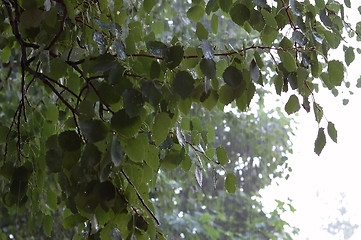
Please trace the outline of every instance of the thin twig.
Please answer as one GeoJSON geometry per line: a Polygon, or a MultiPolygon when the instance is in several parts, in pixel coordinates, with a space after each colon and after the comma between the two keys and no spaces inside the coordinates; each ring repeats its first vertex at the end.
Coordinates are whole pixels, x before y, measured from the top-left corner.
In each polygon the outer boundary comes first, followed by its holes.
{"type": "Polygon", "coordinates": [[[160,224],[160,223],[158,219],[156,217],[152,211],[147,205],[139,192],[136,187],[130,179],[123,169],[121,169],[121,171],[123,175],[131,186],[132,186],[135,191],[137,196],[141,203],[146,209],[156,222],[159,226],[160,224]]]}

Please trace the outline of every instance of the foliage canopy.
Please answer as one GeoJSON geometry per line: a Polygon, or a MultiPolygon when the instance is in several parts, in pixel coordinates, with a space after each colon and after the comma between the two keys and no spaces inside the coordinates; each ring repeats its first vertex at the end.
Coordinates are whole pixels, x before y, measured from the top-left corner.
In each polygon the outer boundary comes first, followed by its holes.
{"type": "MultiPolygon", "coordinates": [[[[252,195],[265,186],[275,177],[283,177],[278,171],[278,165],[286,169],[284,154],[289,150],[286,123],[276,126],[281,120],[260,129],[258,137],[252,138],[252,130],[240,138],[232,131],[240,117],[231,114],[227,121],[212,122],[211,112],[223,111],[223,106],[233,103],[240,111],[249,112],[251,101],[259,101],[258,111],[263,112],[264,95],[271,90],[280,95],[287,92],[291,93],[284,109],[287,114],[294,114],[302,108],[309,112],[312,107],[319,129],[314,151],[319,155],[326,144],[326,132],[333,141],[337,142],[337,132],[334,124],[326,119],[327,126],[322,126],[324,112],[313,96],[320,86],[328,89],[337,95],[337,88],[343,85],[349,88],[351,83],[344,81],[345,69],[361,50],[348,45],[343,34],[360,39],[361,21],[354,27],[347,23],[343,8],[351,6],[351,2],[345,0],[344,5],[334,0],[299,1],[291,0],[230,0],[158,1],[152,0],[136,1],[2,0],[0,12],[1,85],[0,100],[0,140],[2,157],[0,176],[3,208],[9,219],[22,211],[34,225],[42,222],[44,235],[51,237],[54,219],[61,219],[62,227],[77,240],[86,234],[89,238],[118,239],[122,236],[128,239],[164,238],[155,213],[156,198],[151,197],[158,183],[171,170],[184,177],[189,170],[194,173],[197,184],[203,187],[207,182],[206,175],[214,168],[216,173],[224,172],[222,183],[229,193],[252,195]],[[231,142],[240,142],[242,150],[219,145],[215,131],[231,127],[231,142]],[[253,168],[255,158],[262,162],[262,148],[252,147],[273,141],[273,155],[268,162],[253,168]],[[339,47],[344,44],[345,63],[330,57],[330,51],[339,47]],[[285,136],[279,143],[265,134],[270,128],[273,136],[281,132],[285,136]],[[241,172],[237,170],[237,161],[240,157],[244,159],[241,172]],[[248,138],[252,144],[241,145],[242,141],[248,138]],[[258,182],[253,188],[246,184],[253,181],[258,182]],[[205,122],[198,119],[199,115],[209,119],[205,122]]],[[[243,120],[262,119],[260,112],[257,117],[243,120]]]]}

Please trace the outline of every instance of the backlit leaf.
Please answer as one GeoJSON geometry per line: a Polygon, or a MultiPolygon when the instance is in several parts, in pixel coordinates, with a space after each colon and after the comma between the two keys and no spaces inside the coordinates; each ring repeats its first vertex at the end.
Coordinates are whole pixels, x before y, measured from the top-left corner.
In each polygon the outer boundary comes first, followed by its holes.
{"type": "Polygon", "coordinates": [[[314,151],[317,155],[321,155],[319,154],[321,153],[323,149],[326,144],[326,140],[324,132],[324,128],[319,128],[318,133],[314,146],[314,151]]]}
{"type": "Polygon", "coordinates": [[[143,7],[145,11],[145,12],[149,13],[155,4],[155,1],[153,0],[144,0],[143,3],[143,7]]]}
{"type": "Polygon", "coordinates": [[[199,21],[203,16],[205,12],[205,11],[204,7],[203,7],[199,5],[194,5],[196,6],[192,6],[187,12],[187,16],[191,21],[195,22],[199,22],[199,21]]]}
{"type": "Polygon", "coordinates": [[[214,34],[217,34],[218,30],[219,19],[217,15],[215,14],[213,14],[211,20],[211,29],[214,34]]]}
{"type": "Polygon", "coordinates": [[[196,34],[199,40],[202,40],[207,39],[209,34],[207,30],[202,23],[198,22],[197,21],[196,28],[196,34]]]}
{"type": "Polygon", "coordinates": [[[225,187],[227,191],[227,192],[231,193],[235,193],[237,188],[237,183],[236,176],[232,173],[228,173],[226,174],[225,183],[225,187]]]}
{"type": "Polygon", "coordinates": [[[218,162],[222,165],[223,165],[227,164],[229,160],[228,161],[228,157],[226,151],[224,147],[217,147],[216,150],[218,162]]]}
{"type": "Polygon", "coordinates": [[[139,134],[136,138],[132,138],[127,140],[124,144],[123,149],[124,151],[132,161],[137,162],[142,162],[145,158],[146,155],[145,155],[147,148],[145,148],[149,145],[148,143],[148,139],[146,135],[144,134],[139,134]]]}

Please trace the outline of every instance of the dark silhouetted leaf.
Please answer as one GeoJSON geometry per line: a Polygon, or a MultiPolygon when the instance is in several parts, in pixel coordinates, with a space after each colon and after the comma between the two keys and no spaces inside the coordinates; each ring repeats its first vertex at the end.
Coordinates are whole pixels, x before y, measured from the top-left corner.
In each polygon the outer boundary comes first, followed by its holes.
{"type": "Polygon", "coordinates": [[[45,158],[47,165],[47,166],[50,172],[60,172],[62,169],[62,160],[61,153],[56,150],[52,149],[51,149],[46,152],[46,154],[45,158]]]}
{"type": "Polygon", "coordinates": [[[167,49],[166,53],[164,57],[165,62],[166,62],[169,69],[173,69],[179,65],[183,59],[184,52],[182,47],[180,46],[173,46],[168,49],[167,49]]]}
{"type": "Polygon", "coordinates": [[[223,73],[223,75],[222,75],[225,82],[226,83],[234,89],[235,89],[241,86],[241,84],[243,81],[243,76],[242,72],[235,67],[234,66],[230,66],[226,68],[226,69],[223,73]]]}
{"type": "Polygon", "coordinates": [[[123,93],[122,95],[123,99],[123,105],[127,113],[131,118],[139,115],[140,112],[144,104],[144,100],[142,95],[141,92],[135,89],[126,89],[123,93]]]}
{"type": "Polygon", "coordinates": [[[244,22],[250,19],[250,10],[243,4],[236,3],[238,4],[234,4],[230,10],[229,13],[233,22],[234,22],[240,26],[243,26],[244,22]]]}
{"type": "Polygon", "coordinates": [[[66,151],[74,151],[79,150],[81,146],[81,142],[82,142],[78,134],[74,131],[72,131],[68,130],[59,134],[58,138],[59,144],[62,149],[66,151]]]}
{"type": "Polygon", "coordinates": [[[211,79],[215,77],[216,75],[216,63],[211,59],[205,59],[205,58],[201,60],[200,65],[201,70],[204,75],[211,79]]]}
{"type": "Polygon", "coordinates": [[[193,90],[194,86],[194,80],[190,73],[186,71],[181,71],[177,73],[173,81],[173,88],[176,93],[180,95],[182,99],[185,99],[190,96],[193,90]]]}
{"type": "Polygon", "coordinates": [[[107,136],[108,132],[108,130],[105,124],[100,120],[84,120],[86,121],[81,121],[79,122],[79,126],[83,136],[90,142],[94,143],[102,140],[107,136]]]}
{"type": "Polygon", "coordinates": [[[133,117],[134,118],[129,117],[129,116],[124,109],[123,109],[118,112],[115,113],[111,119],[111,127],[121,135],[121,136],[128,137],[134,136],[137,133],[141,126],[141,120],[139,116],[133,117]]]}
{"type": "Polygon", "coordinates": [[[318,133],[314,146],[314,151],[317,155],[321,155],[319,154],[321,153],[323,149],[326,144],[326,140],[324,132],[324,128],[319,128],[318,133]]]}

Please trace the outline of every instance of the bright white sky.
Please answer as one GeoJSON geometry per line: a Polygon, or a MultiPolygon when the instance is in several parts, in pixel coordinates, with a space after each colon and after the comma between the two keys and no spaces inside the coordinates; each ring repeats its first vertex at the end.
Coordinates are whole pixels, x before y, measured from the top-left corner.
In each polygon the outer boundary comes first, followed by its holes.
{"type": "MultiPolygon", "coordinates": [[[[287,202],[288,197],[293,200],[293,205],[298,211],[293,214],[288,214],[283,217],[292,225],[300,228],[300,234],[295,240],[344,239],[330,234],[322,228],[338,217],[337,205],[341,193],[346,193],[345,204],[352,224],[361,224],[361,194],[360,190],[361,176],[361,147],[360,143],[361,129],[361,90],[355,87],[357,79],[361,76],[361,57],[357,57],[347,70],[346,80],[351,82],[351,89],[355,94],[350,96],[346,93],[335,98],[332,94],[327,92],[315,93],[316,102],[321,105],[328,120],[334,123],[338,133],[338,143],[334,144],[325,131],[327,143],[319,158],[313,151],[318,128],[312,109],[310,113],[306,113],[302,108],[296,120],[299,124],[293,140],[294,148],[294,154],[289,156],[289,161],[293,169],[291,176],[288,181],[279,182],[279,186],[272,186],[261,193],[266,199],[265,208],[276,206],[272,199],[279,199],[287,202]],[[351,100],[345,107],[342,103],[343,96],[351,100]]],[[[361,18],[357,10],[357,6],[353,6],[353,16],[356,20],[350,20],[354,26],[361,18]]],[[[361,240],[361,225],[350,240],[361,240]]],[[[343,60],[343,52],[341,51],[329,58],[343,60]]],[[[361,42],[351,42],[354,48],[361,48],[361,42]]],[[[320,125],[327,129],[327,123],[324,119],[320,125]]]]}

